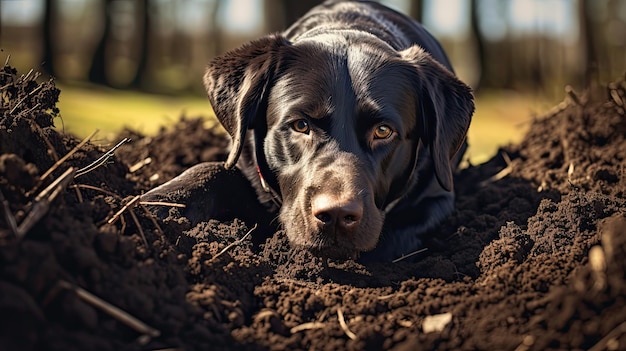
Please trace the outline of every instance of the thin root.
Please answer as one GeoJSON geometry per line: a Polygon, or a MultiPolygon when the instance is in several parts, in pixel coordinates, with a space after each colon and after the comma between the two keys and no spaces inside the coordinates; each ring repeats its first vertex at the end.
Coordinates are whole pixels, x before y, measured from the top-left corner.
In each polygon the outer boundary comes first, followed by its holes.
{"type": "Polygon", "coordinates": [[[340,325],[344,332],[350,339],[355,340],[357,339],[357,336],[351,331],[349,329],[345,321],[343,313],[341,307],[338,307],[337,312],[338,318],[340,325]]]}
{"type": "Polygon", "coordinates": [[[217,254],[210,259],[209,262],[213,262],[217,260],[217,258],[218,258],[225,253],[230,249],[235,246],[240,244],[257,228],[257,224],[255,224],[244,236],[232,243],[228,245],[217,254]]]}
{"type": "Polygon", "coordinates": [[[134,197],[130,201],[114,214],[115,215],[106,222],[109,224],[113,224],[122,214],[125,211],[130,207],[134,205],[137,201],[138,202],[141,197],[142,196],[138,195],[134,197]]]}
{"type": "Polygon", "coordinates": [[[405,255],[403,255],[400,257],[393,260],[392,263],[396,263],[406,259],[413,256],[424,252],[428,250],[428,248],[423,248],[418,250],[417,250],[405,255]]]}
{"type": "Polygon", "coordinates": [[[22,238],[48,211],[51,203],[60,193],[66,189],[69,184],[73,179],[76,172],[75,168],[71,167],[63,173],[63,174],[37,195],[33,201],[34,204],[31,210],[22,222],[17,229],[17,236],[18,240],[22,238]]]}
{"type": "Polygon", "coordinates": [[[290,329],[291,334],[293,334],[297,333],[301,331],[317,329],[320,329],[325,327],[325,323],[319,322],[308,322],[296,326],[290,329]]]}
{"type": "Polygon", "coordinates": [[[102,156],[90,164],[85,167],[78,170],[76,176],[77,177],[81,176],[90,172],[105,164],[113,155],[116,150],[125,143],[129,142],[131,140],[128,138],[124,138],[124,139],[102,155],[102,156]]]}
{"type": "Polygon", "coordinates": [[[78,144],[69,152],[64,156],[58,160],[40,177],[40,181],[42,181],[50,175],[55,170],[75,153],[98,133],[97,129],[85,138],[78,144]]]}
{"type": "Polygon", "coordinates": [[[148,336],[151,338],[158,337],[161,335],[160,331],[151,327],[128,313],[85,290],[75,285],[63,280],[59,280],[58,285],[68,290],[75,292],[80,299],[96,307],[137,332],[148,336]]]}

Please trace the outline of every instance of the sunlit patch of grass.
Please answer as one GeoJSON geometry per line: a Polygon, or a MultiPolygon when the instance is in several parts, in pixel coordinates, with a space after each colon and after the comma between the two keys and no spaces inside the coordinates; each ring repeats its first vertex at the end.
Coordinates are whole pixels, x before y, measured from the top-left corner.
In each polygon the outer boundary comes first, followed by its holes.
{"type": "Polygon", "coordinates": [[[500,146],[519,142],[528,130],[534,117],[538,117],[550,110],[559,101],[551,101],[547,98],[514,92],[506,91],[493,91],[482,93],[476,97],[476,109],[468,135],[468,153],[471,164],[480,164],[490,159],[497,151],[500,146]]]}
{"type": "MultiPolygon", "coordinates": [[[[113,140],[122,128],[129,127],[147,135],[156,134],[161,127],[173,124],[184,114],[190,117],[203,116],[209,119],[215,119],[207,98],[197,96],[181,97],[163,96],[88,86],[60,85],[61,95],[58,106],[61,111],[62,121],[56,121],[56,126],[79,137],[84,137],[96,129],[101,130],[98,137],[113,140]]],[[[493,91],[480,93],[476,99],[476,110],[469,133],[468,140],[470,146],[467,153],[472,164],[479,164],[486,161],[494,155],[500,146],[519,142],[529,127],[533,117],[545,113],[559,101],[551,101],[547,98],[514,92],[493,91]]]]}
{"type": "Polygon", "coordinates": [[[162,127],[175,123],[183,114],[189,117],[202,116],[208,118],[215,118],[207,98],[191,96],[187,97],[155,95],[90,86],[86,87],[70,85],[56,84],[61,90],[60,100],[58,106],[61,112],[61,120],[55,121],[56,127],[83,138],[95,129],[100,129],[99,137],[111,139],[125,127],[131,128],[147,135],[154,134],[162,127]]]}

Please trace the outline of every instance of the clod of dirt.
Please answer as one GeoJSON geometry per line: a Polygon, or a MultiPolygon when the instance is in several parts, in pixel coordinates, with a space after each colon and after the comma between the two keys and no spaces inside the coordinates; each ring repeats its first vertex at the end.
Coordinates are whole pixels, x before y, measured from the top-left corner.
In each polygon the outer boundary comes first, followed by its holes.
{"type": "Polygon", "coordinates": [[[457,211],[435,231],[427,251],[399,263],[362,265],[352,261],[333,261],[292,250],[283,231],[260,225],[262,209],[255,208],[244,178],[236,172],[218,179],[220,163],[208,164],[196,185],[217,184],[222,200],[207,206],[219,210],[241,203],[222,218],[204,218],[202,213],[191,214],[174,205],[176,201],[199,201],[190,190],[169,198],[151,199],[140,196],[197,163],[222,161],[227,153],[228,138],[216,127],[200,119],[186,119],[150,138],[128,130],[120,135],[134,140],[116,151],[111,163],[72,180],[33,228],[18,240],[9,222],[19,225],[40,201],[41,192],[70,167],[83,168],[103,154],[108,148],[88,142],[43,180],[42,175],[80,142],[53,129],[58,92],[52,81],[36,83],[34,73],[19,77],[13,68],[5,66],[1,74],[0,189],[4,199],[0,219],[0,346],[21,350],[218,349],[280,350],[285,349],[443,349],[622,349],[626,343],[625,268],[623,256],[626,251],[625,100],[626,83],[622,81],[564,103],[553,113],[535,121],[521,144],[505,147],[487,163],[463,170],[456,178],[457,211]],[[85,297],[85,291],[119,309],[117,314],[85,297]],[[431,320],[445,316],[445,323],[431,330],[431,320]],[[155,220],[154,211],[165,213],[166,221],[155,220]],[[506,168],[505,176],[492,177],[506,168]]]}

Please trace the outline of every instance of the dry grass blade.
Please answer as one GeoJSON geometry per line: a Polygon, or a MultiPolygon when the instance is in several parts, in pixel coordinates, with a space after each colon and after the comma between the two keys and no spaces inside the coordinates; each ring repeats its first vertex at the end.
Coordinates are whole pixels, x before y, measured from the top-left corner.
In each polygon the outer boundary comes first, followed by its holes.
{"type": "Polygon", "coordinates": [[[325,327],[325,324],[321,322],[308,322],[296,326],[290,329],[290,333],[293,334],[297,333],[301,331],[316,329],[320,329],[325,327]]]}
{"type": "Polygon", "coordinates": [[[337,312],[338,318],[340,325],[344,332],[349,338],[353,340],[357,340],[357,336],[351,331],[349,329],[345,321],[345,320],[341,307],[338,307],[337,312]]]}
{"type": "Polygon", "coordinates": [[[126,325],[139,333],[152,337],[157,337],[161,334],[159,330],[151,327],[128,313],[85,290],[75,285],[61,279],[58,284],[63,288],[70,290],[76,293],[79,298],[86,302],[91,304],[106,313],[120,322],[126,325]]]}
{"type": "Polygon", "coordinates": [[[133,173],[137,171],[146,165],[150,164],[152,161],[153,160],[149,157],[146,158],[140,161],[129,167],[128,171],[130,172],[128,173],[133,173]]]}
{"type": "Polygon", "coordinates": [[[40,181],[42,181],[50,175],[55,170],[81,148],[98,133],[97,129],[85,138],[78,144],[69,152],[55,163],[40,177],[40,181]]]}
{"type": "Polygon", "coordinates": [[[101,192],[107,195],[120,199],[122,197],[119,195],[114,193],[98,187],[90,185],[82,184],[75,184],[69,187],[72,188],[79,188],[92,190],[101,192]]]}
{"type": "Polygon", "coordinates": [[[217,254],[210,259],[209,262],[213,262],[214,261],[233,247],[240,244],[241,243],[257,228],[257,224],[255,224],[244,236],[232,243],[228,245],[217,254]]]}
{"type": "Polygon", "coordinates": [[[129,138],[125,138],[122,140],[99,158],[87,166],[78,170],[76,176],[77,177],[81,176],[90,172],[105,164],[113,155],[115,151],[125,143],[129,142],[130,140],[129,138]]]}
{"type": "Polygon", "coordinates": [[[168,206],[172,207],[185,208],[186,206],[185,204],[173,203],[157,201],[142,201],[138,202],[142,205],[149,206],[168,206]]]}
{"type": "Polygon", "coordinates": [[[134,205],[141,197],[142,196],[138,195],[134,197],[130,201],[114,214],[115,215],[106,222],[109,224],[113,224],[122,214],[125,211],[130,207],[134,205]]]}
{"type": "Polygon", "coordinates": [[[132,208],[130,210],[129,208],[129,213],[139,232],[143,242],[146,247],[148,247],[148,243],[145,234],[141,225],[138,218],[132,208]]]}
{"type": "Polygon", "coordinates": [[[34,205],[26,217],[18,227],[17,234],[18,240],[22,238],[48,211],[51,203],[60,193],[66,189],[69,184],[73,179],[76,172],[75,168],[71,167],[63,173],[63,174],[37,195],[33,201],[34,205]]]}
{"type": "Polygon", "coordinates": [[[424,252],[428,250],[428,248],[424,248],[417,250],[410,253],[402,256],[393,260],[392,263],[396,263],[406,259],[413,256],[424,252]]]}
{"type": "Polygon", "coordinates": [[[23,98],[17,102],[15,106],[10,110],[9,114],[13,114],[18,107],[25,101],[32,96],[37,93],[43,88],[43,85],[39,85],[38,87],[34,89],[23,98]]]}

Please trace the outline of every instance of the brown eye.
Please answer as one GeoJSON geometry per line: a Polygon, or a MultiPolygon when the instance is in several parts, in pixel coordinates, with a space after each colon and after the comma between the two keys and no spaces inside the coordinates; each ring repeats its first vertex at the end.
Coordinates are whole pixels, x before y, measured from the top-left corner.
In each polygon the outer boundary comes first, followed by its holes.
{"type": "Polygon", "coordinates": [[[374,138],[377,139],[385,139],[391,136],[392,133],[392,129],[388,126],[383,124],[378,126],[374,129],[374,138]]]}
{"type": "Polygon", "coordinates": [[[294,131],[301,133],[308,133],[309,131],[309,124],[306,120],[302,119],[301,119],[291,123],[291,126],[294,131]]]}

